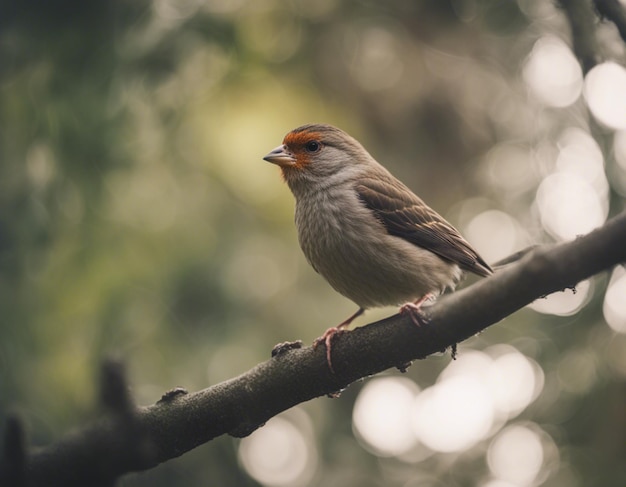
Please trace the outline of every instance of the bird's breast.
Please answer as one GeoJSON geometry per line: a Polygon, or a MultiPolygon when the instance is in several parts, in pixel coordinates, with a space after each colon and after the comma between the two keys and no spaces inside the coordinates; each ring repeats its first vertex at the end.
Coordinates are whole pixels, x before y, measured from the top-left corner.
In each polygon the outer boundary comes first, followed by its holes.
{"type": "Polygon", "coordinates": [[[365,228],[376,221],[368,222],[355,206],[359,204],[355,194],[352,200],[340,191],[323,191],[297,200],[295,220],[300,244],[304,253],[308,260],[318,272],[323,273],[322,268],[327,267],[326,262],[344,259],[349,248],[353,247],[356,241],[360,239],[365,228]]]}
{"type": "Polygon", "coordinates": [[[296,223],[300,245],[309,263],[339,292],[364,308],[385,305],[395,305],[419,298],[429,292],[438,293],[446,287],[453,286],[460,276],[459,267],[444,260],[428,250],[416,246],[401,238],[390,235],[383,225],[359,199],[355,191],[338,187],[297,198],[296,211],[296,223]]]}

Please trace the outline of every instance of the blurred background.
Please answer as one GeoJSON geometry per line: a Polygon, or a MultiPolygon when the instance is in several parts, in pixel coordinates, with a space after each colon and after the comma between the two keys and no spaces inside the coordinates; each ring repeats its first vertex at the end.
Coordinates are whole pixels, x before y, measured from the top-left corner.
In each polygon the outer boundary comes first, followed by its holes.
{"type": "MultiPolygon", "coordinates": [[[[293,221],[294,202],[276,167],[260,159],[291,129],[307,122],[329,122],[353,134],[381,162],[459,229],[490,263],[530,244],[569,240],[590,231],[624,209],[626,183],[626,49],[612,23],[593,20],[599,63],[585,77],[571,49],[570,28],[563,11],[547,0],[446,0],[392,1],[347,0],[91,0],[1,2],[0,23],[0,425],[11,410],[24,417],[32,445],[45,445],[99,415],[95,386],[103,357],[114,356],[125,360],[137,402],[150,405],[174,385],[197,390],[234,376],[267,359],[277,342],[300,339],[307,343],[355,311],[355,305],[333,291],[307,264],[298,247],[293,221]]],[[[395,370],[351,386],[336,400],[321,398],[287,411],[244,440],[222,437],[149,472],[127,475],[121,486],[467,486],[496,487],[626,485],[626,270],[619,268],[539,301],[459,346],[458,361],[444,354],[415,363],[404,376],[395,370]]],[[[396,312],[395,308],[369,312],[357,326],[396,312]]]]}

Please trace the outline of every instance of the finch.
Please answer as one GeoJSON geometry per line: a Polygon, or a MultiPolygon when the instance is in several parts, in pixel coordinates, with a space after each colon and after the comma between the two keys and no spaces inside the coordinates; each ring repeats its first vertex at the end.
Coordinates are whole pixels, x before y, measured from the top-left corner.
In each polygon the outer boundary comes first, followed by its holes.
{"type": "Polygon", "coordinates": [[[263,159],[279,166],[283,177],[296,199],[295,220],[300,246],[309,263],[336,291],[356,303],[360,309],[337,326],[330,328],[314,342],[314,347],[325,342],[327,362],[332,371],[331,339],[368,308],[392,305],[403,305],[400,312],[409,314],[414,322],[419,325],[419,308],[424,301],[456,286],[466,271],[485,277],[494,272],[452,225],[432,209],[372,157],[358,141],[340,129],[327,124],[308,124],[292,130],[285,136],[282,144],[267,154],[263,159]]]}

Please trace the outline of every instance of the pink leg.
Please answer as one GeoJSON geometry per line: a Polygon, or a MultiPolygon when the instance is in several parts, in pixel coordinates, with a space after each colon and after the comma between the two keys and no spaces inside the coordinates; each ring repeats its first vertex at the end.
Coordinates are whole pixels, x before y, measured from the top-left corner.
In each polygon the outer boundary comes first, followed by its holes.
{"type": "Polygon", "coordinates": [[[408,314],[411,319],[416,326],[420,327],[422,322],[421,321],[421,314],[420,309],[422,304],[435,296],[431,293],[427,293],[427,294],[413,302],[405,303],[400,309],[400,314],[408,314]]]}
{"type": "Polygon", "coordinates": [[[324,343],[326,347],[326,357],[330,370],[334,373],[331,356],[332,340],[335,335],[348,331],[343,329],[350,325],[352,321],[365,312],[364,308],[359,308],[356,312],[344,321],[335,327],[332,327],[326,330],[323,335],[316,339],[313,343],[313,349],[317,348],[322,343],[324,343]]]}

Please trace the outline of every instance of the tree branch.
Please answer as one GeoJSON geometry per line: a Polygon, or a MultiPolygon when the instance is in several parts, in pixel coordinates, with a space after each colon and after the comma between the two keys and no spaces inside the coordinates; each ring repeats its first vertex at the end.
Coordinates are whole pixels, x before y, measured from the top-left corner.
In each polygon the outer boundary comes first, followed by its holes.
{"type": "Polygon", "coordinates": [[[135,408],[128,398],[120,370],[109,366],[107,383],[102,389],[116,396],[105,401],[114,412],[103,418],[18,461],[25,465],[23,475],[4,465],[3,472],[11,472],[12,478],[25,478],[28,486],[106,485],[126,472],[144,470],[182,454],[220,435],[246,436],[277,414],[302,402],[341,390],[356,380],[446,349],[499,321],[539,297],[573,286],[580,281],[626,261],[626,212],[591,233],[568,243],[538,247],[515,263],[463,290],[444,296],[424,311],[425,324],[415,327],[409,318],[397,315],[337,336],[333,346],[333,363],[336,373],[331,373],[326,363],[323,346],[317,349],[283,346],[273,358],[258,365],[240,376],[195,393],[177,389],[168,392],[153,406],[135,408]]]}
{"type": "Polygon", "coordinates": [[[594,0],[595,7],[601,17],[608,19],[614,23],[618,30],[620,35],[624,42],[626,42],[626,10],[619,0],[594,0]]]}
{"type": "Polygon", "coordinates": [[[595,16],[589,3],[585,0],[558,0],[558,2],[564,10],[570,25],[574,52],[581,64],[585,74],[597,64],[596,53],[596,42],[594,24],[594,20],[595,16]]]}

